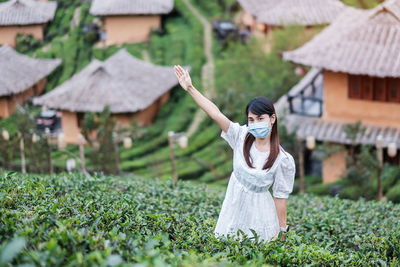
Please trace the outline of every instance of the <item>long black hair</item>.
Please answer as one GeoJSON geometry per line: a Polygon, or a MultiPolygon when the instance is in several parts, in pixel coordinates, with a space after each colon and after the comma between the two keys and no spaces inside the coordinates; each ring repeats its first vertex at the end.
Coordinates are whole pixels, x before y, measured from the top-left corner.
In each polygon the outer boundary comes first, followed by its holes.
{"type": "MultiPolygon", "coordinates": [[[[272,167],[278,155],[280,150],[279,145],[280,147],[278,132],[278,119],[276,115],[274,106],[271,100],[263,96],[258,96],[260,97],[256,97],[249,102],[246,108],[246,125],[248,125],[248,117],[249,111],[256,115],[268,114],[270,117],[275,113],[276,119],[272,126],[270,144],[270,152],[267,160],[262,169],[267,169],[272,167]]],[[[250,150],[255,138],[249,131],[245,138],[243,149],[244,158],[246,162],[249,167],[254,168],[251,161],[250,150]]]]}

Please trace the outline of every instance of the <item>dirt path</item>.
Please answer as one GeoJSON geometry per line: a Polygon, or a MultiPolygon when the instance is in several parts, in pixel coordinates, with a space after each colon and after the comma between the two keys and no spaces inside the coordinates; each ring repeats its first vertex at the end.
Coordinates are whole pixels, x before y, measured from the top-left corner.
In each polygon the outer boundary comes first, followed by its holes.
{"type": "MultiPolygon", "coordinates": [[[[203,65],[202,70],[201,81],[203,89],[203,95],[210,99],[216,96],[214,80],[214,59],[212,53],[212,26],[210,22],[203,16],[200,13],[190,2],[189,0],[182,0],[189,9],[200,21],[203,25],[204,29],[204,51],[207,61],[205,65],[203,65]]],[[[195,132],[200,124],[206,117],[206,113],[202,110],[198,109],[188,130],[186,134],[189,137],[195,132]]]]}

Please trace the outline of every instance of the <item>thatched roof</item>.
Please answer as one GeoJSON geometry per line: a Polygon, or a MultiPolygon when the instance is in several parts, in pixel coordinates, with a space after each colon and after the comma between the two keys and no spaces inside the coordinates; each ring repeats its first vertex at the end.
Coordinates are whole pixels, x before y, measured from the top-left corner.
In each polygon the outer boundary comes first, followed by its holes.
{"type": "MultiPolygon", "coordinates": [[[[296,133],[301,139],[305,139],[309,136],[313,136],[316,140],[321,141],[343,144],[351,144],[352,140],[347,137],[345,131],[344,132],[345,126],[350,123],[348,122],[307,117],[302,115],[290,114],[285,119],[285,124],[289,133],[297,130],[296,133]]],[[[364,134],[358,134],[355,141],[355,144],[370,145],[375,145],[379,134],[383,137],[383,147],[386,147],[389,143],[394,142],[400,147],[400,128],[362,123],[361,128],[365,129],[364,134]]]]}
{"type": "Polygon", "coordinates": [[[47,2],[34,0],[11,0],[0,4],[0,25],[20,25],[39,24],[46,23],[52,20],[55,14],[57,3],[56,1],[51,1],[47,2]]]}
{"type": "Polygon", "coordinates": [[[174,4],[174,0],[112,0],[93,0],[92,5],[90,9],[90,13],[94,15],[120,15],[143,14],[165,14],[171,12],[173,8],[174,4]]]}
{"type": "Polygon", "coordinates": [[[163,94],[178,84],[178,81],[174,73],[173,67],[159,66],[138,59],[129,54],[124,47],[104,62],[95,59],[81,71],[52,91],[42,96],[33,99],[33,103],[37,105],[43,105],[51,108],[76,112],[101,112],[106,105],[109,105],[111,113],[119,113],[136,112],[147,108],[163,94]]]}
{"type": "Polygon", "coordinates": [[[381,77],[400,77],[400,1],[396,0],[389,0],[371,10],[359,10],[352,8],[348,8],[337,18],[338,19],[310,41],[303,46],[295,50],[283,54],[284,59],[305,65],[323,68],[328,70],[353,74],[367,75],[381,77]]]}
{"type": "Polygon", "coordinates": [[[14,49],[7,45],[0,47],[0,96],[13,95],[22,92],[31,87],[51,73],[62,61],[61,59],[35,59],[22,54],[17,53],[14,49]]]}
{"type": "Polygon", "coordinates": [[[315,25],[330,24],[346,7],[343,3],[338,0],[238,0],[243,8],[249,13],[255,17],[258,22],[270,25],[280,26],[284,25],[297,24],[310,26],[315,25]]]}
{"type": "Polygon", "coordinates": [[[280,4],[282,0],[238,0],[238,1],[244,10],[255,17],[256,17],[261,13],[267,12],[271,10],[279,4],[280,4]]]}

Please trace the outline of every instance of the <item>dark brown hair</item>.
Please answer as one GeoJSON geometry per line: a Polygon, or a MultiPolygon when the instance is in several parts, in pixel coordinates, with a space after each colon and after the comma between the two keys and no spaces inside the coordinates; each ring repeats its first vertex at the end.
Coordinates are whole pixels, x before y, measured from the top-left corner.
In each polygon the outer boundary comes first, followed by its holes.
{"type": "MultiPolygon", "coordinates": [[[[276,118],[274,123],[272,127],[270,141],[270,152],[267,160],[263,167],[264,170],[272,167],[278,155],[280,150],[279,145],[280,147],[278,132],[278,121],[272,101],[265,97],[260,96],[251,100],[248,104],[246,108],[246,125],[248,125],[248,117],[249,111],[257,115],[267,114],[271,117],[275,113],[276,118]]],[[[246,162],[249,167],[254,168],[250,154],[250,149],[255,139],[255,138],[249,131],[245,138],[243,150],[244,157],[246,162]]]]}

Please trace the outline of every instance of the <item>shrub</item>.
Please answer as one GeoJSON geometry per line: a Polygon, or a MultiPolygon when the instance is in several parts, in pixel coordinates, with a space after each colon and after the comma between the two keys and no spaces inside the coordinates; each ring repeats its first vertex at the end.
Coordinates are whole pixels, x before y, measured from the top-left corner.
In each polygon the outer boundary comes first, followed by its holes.
{"type": "Polygon", "coordinates": [[[344,187],[340,190],[339,195],[342,198],[344,198],[356,200],[363,196],[363,188],[359,187],[361,186],[352,185],[350,186],[344,187]]]}
{"type": "Polygon", "coordinates": [[[306,190],[307,193],[312,193],[318,195],[328,195],[331,185],[329,184],[315,184],[317,185],[312,185],[307,187],[306,190]]]}
{"type": "Polygon", "coordinates": [[[302,196],[290,196],[287,201],[287,219],[292,227],[284,241],[265,243],[246,237],[240,242],[231,237],[216,239],[213,233],[225,192],[217,187],[210,188],[202,184],[179,181],[175,187],[171,180],[165,181],[128,176],[116,177],[99,174],[88,176],[81,174],[62,174],[51,176],[27,175],[0,172],[0,245],[0,265],[11,266],[18,265],[65,265],[76,266],[111,265],[130,266],[135,263],[151,266],[218,266],[233,265],[262,266],[266,265],[293,266],[301,265],[316,266],[372,266],[381,265],[396,266],[400,264],[400,206],[389,202],[384,203],[346,200],[330,197],[319,197],[306,194],[302,196]]]}
{"type": "Polygon", "coordinates": [[[387,199],[392,201],[396,203],[400,203],[400,182],[397,183],[397,184],[390,189],[389,189],[387,194],[386,195],[387,199]]]}

